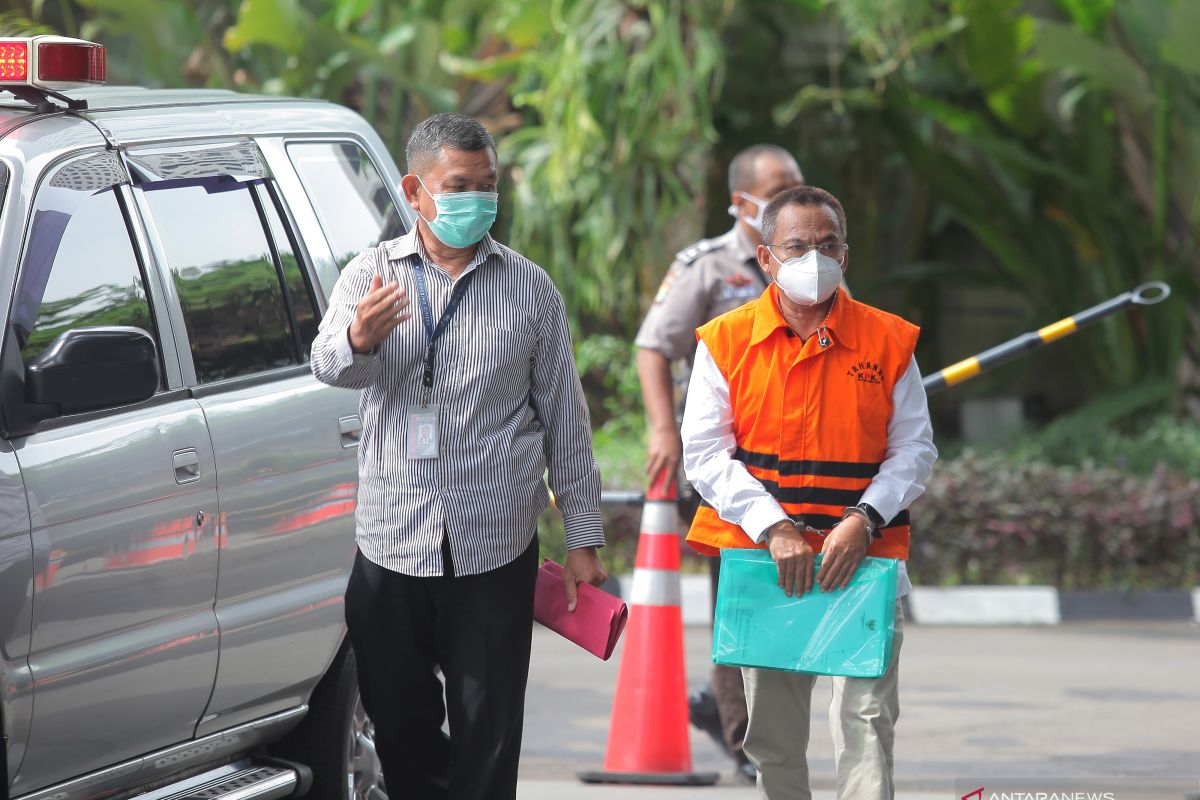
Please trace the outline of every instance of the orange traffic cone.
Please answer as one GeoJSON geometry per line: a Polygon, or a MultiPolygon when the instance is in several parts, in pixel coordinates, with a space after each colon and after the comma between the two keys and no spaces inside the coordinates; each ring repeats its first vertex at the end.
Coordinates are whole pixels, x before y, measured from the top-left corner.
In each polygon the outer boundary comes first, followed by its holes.
{"type": "Polygon", "coordinates": [[[628,599],[630,610],[615,695],[604,770],[579,772],[580,780],[590,783],[628,783],[690,785],[715,785],[719,774],[692,772],[689,740],[679,571],[680,553],[675,481],[664,473],[650,488],[646,495],[632,587],[628,599]]]}

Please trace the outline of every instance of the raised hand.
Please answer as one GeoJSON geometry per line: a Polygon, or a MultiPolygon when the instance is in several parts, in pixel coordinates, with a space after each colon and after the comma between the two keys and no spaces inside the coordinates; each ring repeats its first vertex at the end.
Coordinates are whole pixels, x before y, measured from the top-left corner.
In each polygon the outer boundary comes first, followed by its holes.
{"type": "Polygon", "coordinates": [[[364,354],[369,352],[389,335],[396,327],[412,315],[406,310],[410,304],[406,294],[396,281],[385,285],[380,275],[375,275],[372,279],[370,290],[358,303],[356,316],[349,329],[349,340],[352,350],[357,353],[364,354]]]}

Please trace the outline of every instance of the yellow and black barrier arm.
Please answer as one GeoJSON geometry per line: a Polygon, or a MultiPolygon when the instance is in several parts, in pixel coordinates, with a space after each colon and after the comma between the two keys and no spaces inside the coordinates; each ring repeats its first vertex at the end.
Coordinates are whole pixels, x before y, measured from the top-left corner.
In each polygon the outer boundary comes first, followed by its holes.
{"type": "Polygon", "coordinates": [[[922,379],[928,395],[964,382],[1020,355],[1065,337],[1091,324],[1134,305],[1153,305],[1166,299],[1172,293],[1167,283],[1155,281],[1143,284],[1135,289],[1032,332],[1028,332],[976,355],[958,362],[922,379]]]}

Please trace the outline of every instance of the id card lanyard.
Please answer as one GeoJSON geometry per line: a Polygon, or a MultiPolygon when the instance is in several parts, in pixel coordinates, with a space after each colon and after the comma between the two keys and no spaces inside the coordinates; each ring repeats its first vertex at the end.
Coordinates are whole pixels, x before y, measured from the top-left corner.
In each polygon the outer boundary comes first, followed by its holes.
{"type": "Polygon", "coordinates": [[[425,272],[425,265],[423,259],[418,259],[413,266],[418,292],[422,320],[427,337],[427,343],[422,374],[422,407],[428,407],[432,396],[433,372],[435,361],[435,343],[445,330],[456,312],[466,291],[475,275],[475,271],[469,272],[455,284],[445,310],[435,326],[433,322],[433,318],[425,272]]]}
{"type": "Polygon", "coordinates": [[[464,294],[475,274],[473,271],[460,278],[453,289],[445,310],[435,327],[433,318],[423,260],[418,260],[414,266],[414,270],[422,319],[427,338],[427,344],[422,373],[422,401],[419,408],[411,408],[407,415],[406,452],[409,459],[436,459],[439,454],[438,406],[431,404],[436,341],[442,335],[458,308],[464,294]]]}

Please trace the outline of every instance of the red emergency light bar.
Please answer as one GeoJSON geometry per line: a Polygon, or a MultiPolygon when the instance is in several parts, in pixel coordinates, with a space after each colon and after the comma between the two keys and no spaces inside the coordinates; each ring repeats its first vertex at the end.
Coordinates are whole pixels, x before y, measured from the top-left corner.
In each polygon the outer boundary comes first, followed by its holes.
{"type": "Polygon", "coordinates": [[[16,42],[0,40],[0,84],[10,82],[26,82],[28,74],[28,44],[24,42],[16,42]]]}
{"type": "Polygon", "coordinates": [[[25,87],[53,91],[104,83],[106,76],[105,48],[101,45],[83,40],[53,35],[40,35],[20,38],[0,38],[0,89],[12,91],[14,87],[25,87]]]}

